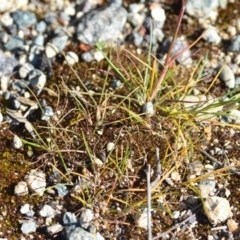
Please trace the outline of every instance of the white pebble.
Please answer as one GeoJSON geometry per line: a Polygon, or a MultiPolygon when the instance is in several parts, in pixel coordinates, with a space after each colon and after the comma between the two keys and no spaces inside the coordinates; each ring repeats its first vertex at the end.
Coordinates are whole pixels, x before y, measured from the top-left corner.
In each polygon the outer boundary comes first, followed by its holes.
{"type": "Polygon", "coordinates": [[[147,212],[147,208],[145,208],[142,213],[136,216],[135,218],[135,222],[138,227],[145,229],[147,229],[148,225],[147,212]]]}
{"type": "Polygon", "coordinates": [[[45,173],[42,172],[42,171],[34,169],[32,169],[25,177],[25,181],[26,181],[30,191],[39,195],[42,196],[45,190],[46,184],[46,178],[45,173]]]}
{"type": "Polygon", "coordinates": [[[14,137],[12,145],[14,149],[20,149],[23,145],[22,140],[16,135],[14,135],[14,137]]]}
{"type": "Polygon", "coordinates": [[[56,56],[59,52],[59,50],[56,45],[55,45],[51,43],[47,43],[45,50],[46,54],[48,58],[52,58],[56,56]]]}
{"type": "Polygon", "coordinates": [[[225,64],[221,69],[221,74],[220,72],[219,78],[225,83],[226,87],[230,88],[231,89],[235,87],[235,78],[234,74],[232,70],[229,66],[225,64]]]}
{"type": "Polygon", "coordinates": [[[47,227],[47,232],[51,235],[53,235],[57,233],[62,231],[63,230],[63,226],[61,224],[57,223],[53,225],[47,227]]]}
{"type": "Polygon", "coordinates": [[[152,7],[151,11],[151,15],[153,19],[157,21],[162,23],[161,27],[163,26],[166,19],[166,17],[164,9],[162,8],[161,7],[159,4],[153,3],[151,7],[152,7]]]}
{"type": "Polygon", "coordinates": [[[46,204],[41,208],[40,212],[39,210],[39,215],[43,217],[47,217],[52,218],[55,216],[56,212],[50,205],[46,204]]]}
{"type": "Polygon", "coordinates": [[[36,232],[37,226],[35,222],[33,221],[27,221],[23,223],[21,227],[21,229],[22,233],[27,234],[31,233],[36,232]]]}
{"type": "Polygon", "coordinates": [[[21,214],[23,214],[29,217],[33,217],[35,213],[33,210],[33,206],[27,203],[23,205],[22,205],[20,209],[21,214]]]}
{"type": "Polygon", "coordinates": [[[229,218],[231,218],[233,214],[232,214],[230,205],[228,200],[224,198],[215,196],[214,197],[210,197],[204,200],[204,211],[210,223],[214,225],[224,222],[229,218]]]}
{"type": "Polygon", "coordinates": [[[28,190],[27,183],[25,181],[22,181],[18,182],[14,189],[14,194],[17,196],[24,196],[28,194],[28,190]]]}
{"type": "Polygon", "coordinates": [[[142,110],[144,114],[151,115],[153,115],[155,112],[154,107],[152,102],[146,102],[143,107],[143,110],[142,110]]]}
{"type": "Polygon", "coordinates": [[[79,58],[77,54],[71,51],[68,51],[66,54],[66,61],[69,65],[73,65],[79,62],[79,58]]]}
{"type": "Polygon", "coordinates": [[[107,145],[107,152],[109,152],[113,150],[115,146],[116,145],[112,142],[109,142],[107,145]]]}
{"type": "Polygon", "coordinates": [[[9,77],[4,75],[5,76],[2,76],[0,80],[1,88],[2,92],[6,92],[8,88],[10,80],[10,78],[9,77]]]}
{"type": "Polygon", "coordinates": [[[92,221],[94,217],[94,214],[92,210],[90,209],[84,209],[82,213],[81,214],[80,219],[79,219],[81,227],[85,228],[86,229],[88,228],[92,221]]]}
{"type": "Polygon", "coordinates": [[[104,59],[104,55],[102,51],[98,51],[94,52],[93,56],[94,54],[94,59],[98,62],[99,62],[104,59]]]}

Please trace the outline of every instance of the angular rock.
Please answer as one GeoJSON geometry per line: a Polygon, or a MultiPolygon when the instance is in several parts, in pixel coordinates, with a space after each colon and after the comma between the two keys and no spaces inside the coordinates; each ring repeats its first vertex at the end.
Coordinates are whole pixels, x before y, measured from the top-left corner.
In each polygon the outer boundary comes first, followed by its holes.
{"type": "Polygon", "coordinates": [[[30,73],[30,72],[34,70],[34,66],[33,65],[29,63],[24,63],[26,64],[21,65],[18,71],[19,77],[23,79],[27,78],[27,77],[30,73]]]}
{"type": "Polygon", "coordinates": [[[44,204],[44,206],[40,209],[39,214],[41,217],[45,217],[52,218],[55,216],[56,212],[50,205],[46,204],[44,204]]]}
{"type": "Polygon", "coordinates": [[[36,169],[32,169],[25,177],[24,179],[27,183],[29,190],[33,193],[35,193],[41,196],[42,196],[45,190],[46,186],[46,178],[45,173],[41,171],[36,169]]]}
{"type": "Polygon", "coordinates": [[[17,184],[14,188],[14,194],[17,196],[24,196],[28,194],[29,193],[27,183],[25,181],[21,181],[17,183],[17,184]]]}
{"type": "Polygon", "coordinates": [[[91,11],[82,17],[77,27],[77,36],[78,40],[86,44],[93,45],[99,42],[108,42],[112,43],[122,38],[122,31],[127,19],[127,11],[122,7],[116,3],[112,4],[104,9],[91,11]]]}
{"type": "Polygon", "coordinates": [[[82,228],[87,229],[90,225],[94,217],[94,212],[90,209],[84,209],[80,216],[80,219],[79,219],[81,227],[84,227],[82,228]]]}
{"type": "Polygon", "coordinates": [[[49,235],[53,235],[62,231],[63,230],[63,226],[61,224],[57,223],[53,225],[47,227],[47,232],[49,235]]]}
{"type": "Polygon", "coordinates": [[[33,71],[32,71],[30,76],[29,77],[31,87],[37,92],[37,95],[39,95],[42,91],[46,83],[47,77],[46,79],[46,75],[41,71],[36,69],[33,71]]]}
{"type": "Polygon", "coordinates": [[[192,16],[198,18],[208,18],[212,20],[213,21],[215,21],[217,17],[219,7],[224,8],[226,8],[227,2],[226,0],[220,1],[218,0],[204,1],[188,0],[186,6],[186,13],[187,13],[192,16]]]}
{"type": "Polygon", "coordinates": [[[14,12],[13,11],[12,16],[13,18],[18,27],[18,28],[22,28],[29,27],[35,24],[36,24],[37,20],[36,16],[33,12],[27,11],[18,10],[14,12]]]}
{"type": "Polygon", "coordinates": [[[89,232],[88,232],[83,229],[79,227],[75,228],[71,231],[67,237],[67,240],[104,240],[104,237],[101,236],[100,233],[93,234],[89,232]]]}
{"type": "Polygon", "coordinates": [[[23,214],[29,217],[33,217],[35,214],[35,212],[33,210],[33,206],[27,203],[23,205],[22,205],[20,209],[21,214],[23,214]]]}
{"type": "Polygon", "coordinates": [[[4,46],[6,50],[10,51],[14,51],[19,49],[23,50],[24,48],[24,40],[18,37],[12,36],[10,36],[8,40],[5,44],[4,46]]]}
{"type": "Polygon", "coordinates": [[[22,233],[27,234],[36,232],[37,227],[36,223],[32,220],[24,222],[21,226],[21,229],[22,233]]]}
{"type": "Polygon", "coordinates": [[[0,49],[0,77],[5,75],[6,76],[10,76],[12,74],[13,70],[19,63],[15,57],[11,56],[10,57],[6,56],[0,49]]]}
{"type": "Polygon", "coordinates": [[[230,205],[228,200],[224,198],[215,196],[213,197],[208,197],[208,198],[204,200],[204,212],[208,219],[211,224],[216,225],[220,223],[224,222],[229,218],[231,218],[233,214],[232,214],[230,205]]]}

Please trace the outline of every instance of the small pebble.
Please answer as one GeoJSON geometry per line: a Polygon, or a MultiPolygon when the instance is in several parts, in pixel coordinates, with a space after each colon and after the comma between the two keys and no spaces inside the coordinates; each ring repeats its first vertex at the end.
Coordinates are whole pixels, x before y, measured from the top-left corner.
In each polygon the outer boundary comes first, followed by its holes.
{"type": "Polygon", "coordinates": [[[93,234],[79,227],[74,228],[72,231],[71,230],[67,237],[68,240],[104,240],[104,236],[103,238],[100,233],[96,232],[98,233],[93,234]]]}
{"type": "Polygon", "coordinates": [[[50,205],[46,204],[44,204],[44,206],[40,209],[39,214],[41,217],[49,218],[53,218],[56,214],[56,212],[50,205]]]}
{"type": "Polygon", "coordinates": [[[36,232],[37,226],[35,222],[33,221],[28,221],[24,222],[21,226],[21,229],[22,233],[27,234],[36,232]]]}
{"type": "Polygon", "coordinates": [[[71,225],[76,225],[77,223],[77,219],[75,214],[70,212],[65,212],[67,213],[64,213],[62,221],[63,221],[64,225],[68,226],[71,225]]]}
{"type": "Polygon", "coordinates": [[[40,196],[42,196],[45,190],[46,186],[46,178],[45,173],[40,170],[34,169],[32,169],[25,177],[25,181],[26,181],[30,191],[39,195],[40,196]]]}
{"type": "Polygon", "coordinates": [[[52,58],[56,56],[59,52],[59,49],[55,45],[51,43],[47,43],[45,50],[46,54],[48,58],[52,58]]]}
{"type": "Polygon", "coordinates": [[[59,197],[63,197],[67,195],[69,191],[68,190],[67,186],[63,184],[57,184],[56,183],[55,188],[57,191],[57,193],[59,197]]]}
{"type": "Polygon", "coordinates": [[[209,197],[205,199],[203,203],[204,205],[204,212],[208,219],[211,224],[216,225],[220,223],[224,222],[229,218],[231,218],[233,214],[232,213],[230,205],[228,200],[225,198],[215,196],[213,197],[209,197]]]}
{"type": "Polygon", "coordinates": [[[66,61],[69,65],[73,65],[79,62],[79,59],[77,54],[71,51],[68,51],[66,54],[66,61]]]}
{"type": "Polygon", "coordinates": [[[149,115],[153,115],[155,112],[154,107],[152,102],[148,102],[144,104],[142,112],[145,114],[149,115]]]}
{"type": "Polygon", "coordinates": [[[27,203],[23,205],[22,205],[20,209],[21,214],[23,214],[29,217],[33,217],[35,214],[35,212],[33,210],[33,206],[27,203]]]}
{"type": "Polygon", "coordinates": [[[81,227],[85,228],[86,230],[89,227],[94,217],[94,214],[92,210],[90,209],[84,209],[80,216],[79,222],[80,222],[81,227]]]}
{"type": "Polygon", "coordinates": [[[26,63],[21,66],[20,67],[18,71],[19,77],[23,79],[27,78],[27,77],[30,73],[30,72],[34,70],[34,66],[33,65],[29,63],[26,63]]]}
{"type": "Polygon", "coordinates": [[[53,225],[47,227],[47,233],[50,235],[54,235],[62,231],[63,230],[63,226],[61,224],[57,223],[53,225]]]}
{"type": "Polygon", "coordinates": [[[28,194],[29,193],[28,189],[27,184],[25,181],[22,181],[18,182],[16,186],[14,188],[14,194],[17,196],[24,196],[28,194]]]}
{"type": "Polygon", "coordinates": [[[236,37],[231,43],[230,48],[229,46],[229,51],[238,52],[240,52],[240,35],[236,36],[236,37]]]}
{"type": "Polygon", "coordinates": [[[232,233],[238,232],[239,230],[239,225],[236,221],[232,219],[228,219],[227,222],[228,230],[232,233]]]}
{"type": "Polygon", "coordinates": [[[115,144],[113,142],[109,142],[107,145],[107,152],[111,152],[115,147],[115,144]]]}
{"type": "Polygon", "coordinates": [[[135,218],[135,222],[138,227],[145,229],[147,229],[148,225],[147,216],[147,208],[145,208],[142,213],[138,214],[135,218]]]}
{"type": "Polygon", "coordinates": [[[14,137],[12,145],[14,149],[20,149],[23,145],[22,140],[16,135],[14,135],[14,137]]]}
{"type": "Polygon", "coordinates": [[[235,78],[234,74],[232,70],[229,66],[225,64],[225,66],[224,64],[220,70],[221,71],[219,76],[219,80],[220,79],[225,83],[226,87],[231,88],[229,89],[233,89],[235,86],[235,78]]]}

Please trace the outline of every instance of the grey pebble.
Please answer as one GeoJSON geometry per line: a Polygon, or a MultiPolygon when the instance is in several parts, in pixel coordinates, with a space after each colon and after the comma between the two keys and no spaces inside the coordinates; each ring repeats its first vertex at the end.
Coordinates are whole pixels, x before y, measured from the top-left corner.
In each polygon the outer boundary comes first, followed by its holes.
{"type": "Polygon", "coordinates": [[[18,27],[18,28],[22,28],[29,27],[35,24],[36,24],[37,20],[36,16],[33,12],[27,11],[18,10],[18,11],[13,12],[12,15],[13,18],[18,27]]]}
{"type": "Polygon", "coordinates": [[[70,212],[66,212],[63,216],[62,222],[63,220],[64,225],[68,226],[71,225],[76,225],[77,223],[77,219],[75,214],[70,212]]]}
{"type": "Polygon", "coordinates": [[[144,104],[142,112],[145,114],[149,115],[153,115],[155,112],[154,107],[152,102],[150,101],[151,102],[147,102],[144,104]]]}
{"type": "Polygon", "coordinates": [[[35,45],[43,47],[44,45],[44,36],[42,35],[38,35],[32,39],[32,45],[35,45]]]}
{"type": "Polygon", "coordinates": [[[17,59],[15,57],[11,56],[6,56],[0,49],[0,77],[4,75],[9,76],[12,74],[13,70],[19,63],[17,59]]]}
{"type": "Polygon", "coordinates": [[[81,227],[84,227],[82,228],[87,229],[90,225],[94,217],[94,212],[90,209],[86,208],[88,209],[84,209],[81,214],[79,220],[81,227]]]}
{"type": "Polygon", "coordinates": [[[231,43],[229,49],[229,51],[238,52],[240,52],[240,35],[236,36],[236,37],[231,43]]]}
{"type": "Polygon", "coordinates": [[[20,49],[24,49],[24,40],[18,37],[14,36],[9,36],[9,37],[8,41],[4,44],[5,49],[9,51],[17,50],[20,49]]]}
{"type": "Polygon", "coordinates": [[[73,229],[67,237],[68,240],[84,240],[82,239],[87,240],[104,240],[104,236],[103,238],[99,233],[93,234],[89,232],[88,232],[83,229],[79,227],[78,227],[74,229],[73,229]]]}
{"type": "Polygon", "coordinates": [[[123,84],[120,80],[116,79],[115,79],[111,82],[110,86],[113,90],[121,88],[123,85],[123,84]]]}
{"type": "Polygon", "coordinates": [[[32,71],[30,77],[29,75],[30,84],[32,87],[37,93],[38,96],[42,91],[46,83],[46,81],[47,79],[45,74],[41,71],[37,69],[36,69],[32,71]]]}
{"type": "Polygon", "coordinates": [[[116,2],[112,2],[111,5],[104,9],[91,11],[82,17],[77,27],[77,36],[78,40],[82,42],[90,45],[94,45],[98,42],[114,42],[121,38],[121,33],[126,22],[127,18],[127,11],[116,2]]]}
{"type": "Polygon", "coordinates": [[[221,42],[221,38],[218,33],[217,29],[213,27],[211,27],[209,28],[205,31],[203,38],[208,42],[211,43],[219,44],[221,42]]]}
{"type": "Polygon", "coordinates": [[[225,64],[225,66],[224,64],[220,70],[221,72],[219,76],[219,79],[223,81],[228,88],[233,89],[235,86],[235,76],[232,70],[229,66],[225,64]]]}
{"type": "Polygon", "coordinates": [[[209,18],[215,21],[217,17],[217,11],[219,7],[226,7],[226,2],[225,4],[223,3],[227,1],[226,0],[222,1],[217,0],[205,1],[188,0],[186,6],[186,13],[196,18],[209,18]]]}
{"type": "Polygon", "coordinates": [[[90,62],[94,60],[94,53],[90,52],[84,52],[81,56],[82,60],[84,60],[86,62],[90,62]]]}
{"type": "Polygon", "coordinates": [[[66,185],[62,184],[57,184],[56,183],[55,188],[57,191],[57,193],[59,197],[63,197],[67,195],[68,194],[68,190],[66,185]]]}
{"type": "Polygon", "coordinates": [[[66,35],[61,35],[63,36],[58,36],[54,38],[51,40],[52,44],[56,46],[58,50],[58,52],[60,52],[66,47],[68,40],[68,36],[66,35]]]}
{"type": "Polygon", "coordinates": [[[49,121],[50,120],[53,115],[54,117],[54,113],[53,110],[51,106],[45,106],[43,109],[42,113],[41,120],[45,121],[49,121]]]}
{"type": "Polygon", "coordinates": [[[22,79],[26,79],[30,73],[34,70],[34,66],[31,64],[27,62],[27,63],[24,64],[20,66],[19,70],[18,71],[19,77],[22,79]]]}
{"type": "Polygon", "coordinates": [[[37,23],[36,26],[36,31],[38,31],[40,33],[44,33],[46,31],[47,27],[47,25],[45,21],[41,21],[37,23]]]}

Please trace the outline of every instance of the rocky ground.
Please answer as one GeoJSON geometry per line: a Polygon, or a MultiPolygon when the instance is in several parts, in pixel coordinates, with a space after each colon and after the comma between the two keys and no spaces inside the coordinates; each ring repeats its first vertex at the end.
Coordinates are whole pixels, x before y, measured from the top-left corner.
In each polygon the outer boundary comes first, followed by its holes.
{"type": "Polygon", "coordinates": [[[239,222],[240,218],[239,201],[240,188],[239,177],[240,112],[239,105],[240,65],[240,2],[236,0],[218,0],[206,1],[188,0],[179,32],[169,56],[173,58],[185,48],[187,49],[172,62],[157,94],[153,94],[157,81],[161,76],[181,11],[181,1],[143,1],[100,0],[54,1],[2,0],[0,7],[0,208],[0,239],[108,239],[240,239],[239,222]],[[202,34],[200,39],[190,48],[186,48],[202,34]]]}

